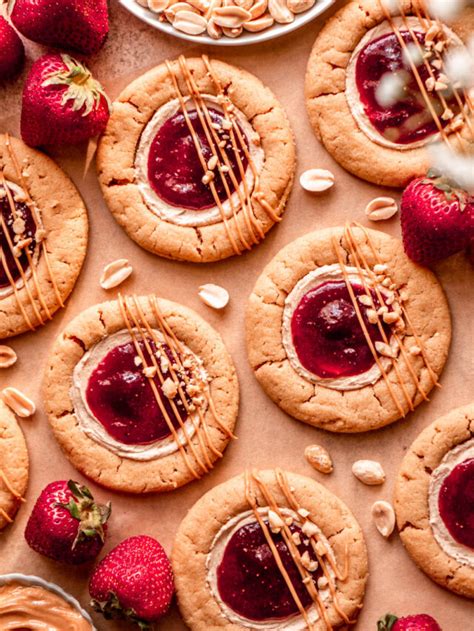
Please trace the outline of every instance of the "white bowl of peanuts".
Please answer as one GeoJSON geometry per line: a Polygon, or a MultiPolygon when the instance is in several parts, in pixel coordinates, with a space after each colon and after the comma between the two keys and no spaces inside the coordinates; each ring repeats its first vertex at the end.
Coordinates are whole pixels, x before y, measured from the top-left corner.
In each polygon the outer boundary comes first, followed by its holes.
{"type": "Polygon", "coordinates": [[[122,5],[140,19],[167,34],[197,43],[224,46],[245,45],[262,42],[279,37],[295,30],[314,19],[334,4],[335,0],[119,0],[122,5]]]}

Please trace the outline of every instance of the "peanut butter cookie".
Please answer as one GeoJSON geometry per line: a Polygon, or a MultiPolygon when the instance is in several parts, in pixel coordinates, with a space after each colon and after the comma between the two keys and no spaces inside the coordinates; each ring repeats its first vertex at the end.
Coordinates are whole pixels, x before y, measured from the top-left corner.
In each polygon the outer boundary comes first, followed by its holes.
{"type": "Polygon", "coordinates": [[[285,113],[273,94],[254,76],[243,70],[203,56],[163,63],[137,79],[126,88],[115,102],[112,115],[98,151],[99,176],[105,198],[115,218],[135,241],[145,249],[164,257],[195,262],[215,261],[244,252],[260,242],[271,227],[280,220],[292,185],[295,167],[295,150],[292,132],[285,113]]]}
{"type": "Polygon", "coordinates": [[[0,531],[12,522],[20,506],[27,488],[29,465],[28,451],[22,430],[18,424],[15,416],[4,403],[0,400],[0,531]]]}
{"type": "Polygon", "coordinates": [[[87,211],[78,191],[62,170],[47,156],[27,146],[21,140],[0,134],[0,217],[2,224],[0,232],[0,243],[3,254],[0,264],[0,340],[44,325],[65,302],[72,290],[79,274],[86,254],[88,231],[87,211]]]}
{"type": "Polygon", "coordinates": [[[249,299],[246,318],[248,357],[259,382],[270,397],[288,414],[311,425],[336,432],[359,432],[379,428],[403,417],[425,399],[436,384],[447,357],[451,335],[450,313],[443,290],[432,272],[416,265],[405,255],[400,241],[381,232],[349,225],[344,228],[331,228],[307,234],[282,249],[263,271],[249,299]]]}
{"type": "Polygon", "coordinates": [[[430,578],[451,591],[474,599],[474,403],[452,411],[427,427],[412,444],[403,460],[397,480],[395,492],[395,506],[400,537],[408,552],[415,562],[430,578]]]}
{"type": "Polygon", "coordinates": [[[311,628],[315,631],[337,629],[353,622],[362,606],[368,573],[366,548],[362,531],[349,509],[322,485],[306,477],[277,469],[242,474],[216,487],[204,495],[188,513],[179,528],[173,548],[172,557],[179,608],[191,631],[254,629],[276,629],[298,631],[311,628]]]}
{"type": "Polygon", "coordinates": [[[75,467],[85,475],[108,488],[136,493],[172,490],[210,471],[232,438],[238,410],[238,383],[233,363],[218,333],[194,312],[181,305],[152,296],[123,298],[91,307],[72,320],[54,344],[45,377],[45,405],[55,437],[75,467]]]}

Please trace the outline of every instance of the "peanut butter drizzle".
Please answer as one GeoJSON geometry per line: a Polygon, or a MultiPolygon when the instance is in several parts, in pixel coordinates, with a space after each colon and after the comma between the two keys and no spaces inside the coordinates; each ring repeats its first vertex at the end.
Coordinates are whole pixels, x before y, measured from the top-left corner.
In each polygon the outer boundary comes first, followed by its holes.
{"type": "MultiPolygon", "coordinates": [[[[222,452],[216,448],[209,433],[208,423],[200,406],[191,407],[186,397],[184,390],[191,384],[191,380],[186,373],[186,369],[182,361],[183,348],[169,326],[160,310],[155,296],[149,296],[149,304],[155,317],[164,340],[164,344],[170,349],[174,361],[169,362],[169,372],[175,385],[181,401],[194,428],[203,459],[201,458],[190,436],[180,413],[173,399],[168,399],[174,414],[183,432],[185,441],[179,441],[173,423],[164,406],[162,396],[155,383],[153,377],[147,377],[158,405],[168,427],[191,474],[198,479],[213,468],[213,464],[209,456],[208,449],[219,459],[223,456],[222,452]],[[188,446],[199,467],[198,471],[193,467],[185,449],[188,446]],[[197,410],[198,419],[194,418],[197,410]],[[185,385],[183,390],[181,378],[185,385]]],[[[136,351],[141,360],[142,368],[147,368],[146,360],[139,343],[138,335],[143,343],[150,357],[161,385],[167,380],[148,340],[152,339],[158,349],[162,344],[145,316],[136,296],[132,297],[136,313],[135,316],[127,300],[119,294],[119,303],[123,319],[130,335],[136,351]]],[[[235,438],[233,434],[222,422],[217,415],[208,385],[199,377],[199,395],[204,398],[219,427],[230,437],[235,438]]]]}
{"type": "MultiPolygon", "coordinates": [[[[447,145],[452,149],[451,141],[446,133],[442,124],[434,108],[429,95],[415,65],[412,60],[409,51],[406,57],[409,62],[410,68],[417,83],[421,94],[441,136],[447,145]]],[[[383,0],[378,0],[381,9],[392,29],[403,51],[407,53],[408,49],[400,31],[393,20],[390,12],[386,7],[383,0]]]]}
{"type": "Polygon", "coordinates": [[[252,239],[252,245],[260,242],[254,231],[255,227],[259,232],[260,239],[264,236],[251,211],[251,200],[239,151],[233,132],[234,121],[224,97],[221,93],[220,86],[213,78],[218,95],[221,99],[221,103],[225,118],[232,126],[229,134],[235,158],[238,164],[245,195],[243,195],[229,159],[225,150],[220,145],[220,139],[213,125],[207,105],[198,88],[192,74],[188,70],[185,58],[182,54],[178,61],[189,91],[193,98],[200,121],[213,155],[217,157],[217,167],[228,198],[231,204],[231,192],[226,179],[221,170],[222,161],[227,168],[227,172],[239,198],[246,224],[252,239]]]}
{"type": "MultiPolygon", "coordinates": [[[[231,119],[232,124],[231,135],[231,139],[235,140],[233,137],[234,132],[238,139],[240,147],[246,157],[255,179],[254,188],[254,196],[259,202],[262,207],[269,217],[275,222],[279,222],[283,219],[276,214],[270,204],[265,200],[263,192],[260,189],[260,178],[254,162],[246,145],[245,140],[239,127],[234,119],[231,119]]],[[[229,107],[225,99],[225,95],[219,80],[213,70],[209,59],[207,55],[203,55],[202,59],[210,76],[214,82],[215,88],[222,100],[222,107],[228,116],[229,111],[229,107]]],[[[241,169],[243,168],[241,164],[240,157],[237,155],[238,162],[241,169]]],[[[262,231],[262,239],[264,235],[262,231]]]]}
{"type": "MultiPolygon", "coordinates": [[[[367,296],[372,299],[371,294],[366,282],[364,273],[360,264],[361,259],[364,266],[364,270],[372,281],[374,290],[380,305],[388,309],[384,295],[380,290],[374,273],[368,264],[351,230],[349,225],[346,224],[344,231],[345,238],[358,271],[359,278],[367,296]]],[[[404,358],[405,362],[418,390],[426,401],[427,397],[421,386],[407,354],[394,327],[392,327],[391,331],[404,358]]],[[[396,358],[390,358],[407,403],[412,412],[415,408],[412,399],[406,388],[400,372],[396,358]]],[[[384,342],[389,345],[390,341],[384,330],[381,319],[377,313],[377,326],[384,342]]]]}
{"type": "MultiPolygon", "coordinates": [[[[346,224],[344,234],[352,255],[357,267],[360,279],[367,295],[371,298],[370,293],[366,285],[364,275],[361,267],[359,263],[359,259],[363,262],[364,269],[373,283],[373,288],[380,304],[388,308],[386,303],[384,294],[380,291],[376,280],[376,276],[370,267],[349,226],[346,224]]],[[[417,389],[426,401],[430,400],[421,385],[409,357],[402,343],[402,339],[398,334],[395,328],[392,328],[392,334],[397,343],[404,360],[417,389]]],[[[389,344],[389,340],[386,334],[377,313],[377,324],[385,343],[389,344]]],[[[394,357],[392,363],[398,378],[402,385],[403,381],[399,372],[397,363],[394,357]]],[[[414,406],[410,396],[407,393],[405,388],[404,392],[411,410],[413,411],[414,406]]],[[[395,296],[398,303],[401,306],[400,296],[393,290],[391,290],[395,296]]]]}
{"type": "MultiPolygon", "coordinates": [[[[324,542],[315,533],[310,539],[312,548],[323,571],[324,575],[328,582],[328,586],[333,600],[333,604],[336,610],[346,624],[354,624],[356,620],[350,620],[340,607],[335,582],[329,571],[324,559],[326,558],[329,565],[334,573],[335,577],[341,582],[345,582],[349,574],[349,563],[348,544],[345,545],[344,558],[344,571],[341,572],[332,558],[329,554],[324,542]],[[324,548],[323,553],[320,547],[324,548]]],[[[281,469],[277,468],[275,472],[280,488],[288,503],[296,513],[301,507],[296,500],[292,491],[289,485],[285,474],[281,469]]],[[[310,519],[309,515],[306,519],[310,519]]]]}
{"type": "Polygon", "coordinates": [[[214,170],[209,170],[199,140],[186,108],[186,100],[182,93],[175,73],[170,62],[165,61],[184,117],[195,147],[204,175],[210,174],[209,186],[235,254],[242,254],[243,250],[248,250],[264,238],[264,232],[254,213],[252,201],[252,195],[245,177],[245,171],[240,154],[240,150],[244,154],[254,177],[254,191],[253,196],[272,220],[276,222],[281,220],[264,197],[260,189],[260,178],[256,167],[237,122],[231,112],[232,104],[228,105],[228,100],[217,77],[213,71],[208,57],[204,55],[202,59],[207,71],[213,82],[225,119],[230,124],[229,137],[242,182],[243,193],[226,152],[221,145],[221,141],[213,126],[208,107],[187,65],[186,58],[182,55],[178,60],[179,67],[195,109],[203,129],[213,157],[217,158],[217,164],[214,170]],[[231,209],[237,235],[242,247],[238,243],[232,234],[229,222],[213,181],[216,170],[227,194],[227,200],[231,209]],[[228,176],[234,187],[241,208],[244,221],[250,236],[250,243],[245,238],[240,227],[238,209],[234,203],[226,175],[228,176]]]}
{"type": "MultiPolygon", "coordinates": [[[[447,146],[453,150],[449,135],[433,107],[431,99],[419,74],[416,66],[412,60],[407,47],[399,29],[392,18],[390,11],[387,9],[382,0],[378,0],[380,6],[385,16],[398,40],[403,51],[407,53],[406,57],[424,100],[427,107],[434,121],[443,140],[447,146]]],[[[424,64],[431,78],[435,80],[435,76],[430,63],[424,56],[425,52],[407,21],[407,17],[403,9],[401,2],[398,2],[399,9],[405,28],[409,33],[414,44],[423,57],[424,64]]],[[[469,100],[464,94],[466,104],[464,105],[454,85],[451,85],[455,98],[460,109],[460,113],[473,135],[474,131],[470,119],[465,112],[466,105],[469,109],[469,100]]],[[[422,29],[427,32],[426,24],[421,15],[416,2],[414,2],[413,7],[422,29]]],[[[449,108],[444,95],[439,91],[433,91],[446,111],[449,108]]],[[[458,140],[461,151],[463,148],[463,139],[458,129],[454,133],[458,140]]],[[[441,63],[444,64],[444,60],[441,54],[433,47],[432,51],[441,63]]],[[[419,0],[425,11],[426,20],[433,21],[426,9],[422,0],[419,0]]],[[[442,31],[445,29],[443,25],[438,18],[436,22],[442,31]]]]}
{"type": "MultiPolygon", "coordinates": [[[[180,356],[184,354],[182,344],[176,336],[164,317],[159,308],[156,296],[152,295],[150,301],[156,318],[161,328],[162,332],[170,347],[175,361],[184,369],[181,363],[180,356]]],[[[224,433],[230,438],[235,439],[237,438],[229,428],[222,422],[217,413],[213,399],[211,395],[209,387],[203,389],[203,395],[205,396],[210,409],[216,422],[224,433]]],[[[183,378],[187,386],[189,383],[189,379],[184,370],[183,378]]]]}
{"type": "Polygon", "coordinates": [[[251,493],[249,475],[247,471],[245,473],[245,497],[248,504],[251,508],[257,521],[258,522],[273,555],[278,568],[285,581],[288,588],[300,613],[303,617],[309,629],[311,630],[311,625],[306,610],[303,605],[284,566],[277,548],[274,543],[270,532],[259,512],[257,504],[251,493]]]}
{"type": "MultiPolygon", "coordinates": [[[[301,557],[293,538],[289,526],[285,521],[286,517],[282,512],[270,489],[261,479],[256,471],[245,471],[245,495],[247,503],[249,504],[271,550],[280,571],[300,613],[303,617],[309,631],[316,628],[314,624],[310,622],[308,615],[300,600],[283,564],[270,532],[258,510],[257,502],[251,491],[251,480],[255,483],[269,508],[279,516],[283,524],[281,532],[282,537],[299,572],[303,583],[329,631],[333,629],[325,606],[314,583],[312,574],[303,566],[301,557]]],[[[337,592],[334,581],[327,568],[325,558],[326,554],[322,555],[317,549],[317,543],[325,547],[323,543],[316,534],[309,536],[303,533],[310,541],[319,563],[327,580],[335,609],[346,624],[354,624],[339,607],[337,592]]],[[[296,501],[290,490],[284,472],[276,468],[275,473],[276,479],[282,493],[286,498],[289,507],[301,517],[298,512],[301,508],[296,501]]],[[[341,575],[331,558],[327,554],[328,561],[338,579],[342,581],[346,581],[348,574],[348,555],[346,546],[345,567],[345,576],[341,575]]]]}
{"type": "MultiPolygon", "coordinates": [[[[38,322],[43,325],[44,321],[33,297],[29,286],[26,274],[19,260],[14,253],[14,245],[12,241],[4,218],[1,215],[0,220],[0,225],[4,233],[10,251],[15,262],[15,265],[19,273],[28,297],[38,322]]],[[[10,191],[7,185],[2,172],[1,176],[0,183],[4,188],[9,204],[12,215],[14,218],[16,214],[16,208],[10,191]]],[[[16,288],[16,284],[11,275],[5,258],[2,262],[7,276],[9,278],[10,284],[16,288]]],[[[38,291],[37,287],[34,288],[38,291]]]]}
{"type": "MultiPolygon", "coordinates": [[[[160,393],[153,379],[149,378],[148,380],[158,405],[167,425],[189,470],[195,479],[199,479],[202,475],[194,469],[173,425],[172,421],[166,410],[160,393]]],[[[131,337],[136,351],[141,360],[141,364],[144,368],[148,367],[143,353],[135,334],[127,312],[129,310],[125,299],[119,293],[118,300],[123,320],[131,337]]],[[[186,444],[192,446],[193,455],[195,455],[194,451],[194,447],[190,441],[183,423],[180,416],[177,418],[186,439],[186,444]]],[[[153,365],[159,370],[156,360],[151,353],[153,365]]],[[[206,472],[204,466],[200,461],[198,457],[196,459],[201,468],[206,472]]]]}
{"type": "MultiPolygon", "coordinates": [[[[36,207],[36,205],[32,199],[27,185],[21,169],[20,168],[17,157],[13,150],[9,137],[7,135],[7,145],[11,159],[14,165],[18,178],[27,197],[28,206],[34,219],[37,230],[42,228],[42,222],[36,207]]],[[[49,259],[49,255],[46,246],[46,237],[41,240],[42,253],[48,270],[48,272],[57,301],[61,308],[64,308],[65,304],[61,296],[54,274],[53,274],[49,259]]]]}
{"type": "MultiPolygon", "coordinates": [[[[179,393],[181,402],[193,424],[196,432],[207,467],[206,472],[212,468],[212,463],[210,459],[201,434],[200,427],[202,427],[205,437],[211,450],[220,459],[223,455],[220,451],[216,449],[208,434],[205,418],[199,407],[195,406],[198,412],[199,418],[199,422],[197,422],[194,416],[193,411],[188,402],[177,374],[171,362],[169,368],[170,373],[179,393]]],[[[155,333],[144,315],[136,296],[133,296],[135,307],[142,323],[144,324],[149,336],[153,339],[156,345],[160,343],[155,333]]],[[[181,361],[179,354],[172,352],[174,361],[180,369],[180,374],[186,377],[185,385],[190,385],[190,380],[186,373],[185,368],[181,361]]],[[[172,348],[173,341],[168,337],[166,332],[160,326],[160,329],[168,348],[172,348]]],[[[175,410],[174,401],[171,400],[173,412],[175,410]]],[[[177,408],[175,414],[179,414],[177,408]]],[[[160,364],[160,373],[162,372],[160,364]]]]}
{"type": "MultiPolygon", "coordinates": [[[[186,108],[186,102],[180,90],[176,76],[169,61],[165,61],[177,96],[180,103],[181,109],[196,149],[196,151],[204,173],[207,173],[207,163],[202,152],[199,140],[191,121],[186,108]]],[[[240,255],[242,251],[235,240],[230,229],[229,222],[224,210],[223,206],[217,193],[213,180],[211,178],[209,185],[212,194],[217,207],[218,208],[228,236],[235,254],[240,255]]],[[[230,199],[229,202],[235,220],[235,209],[230,199]]],[[[237,229],[239,233],[238,221],[235,221],[237,229]]],[[[250,249],[247,243],[246,249],[250,249]]],[[[244,248],[245,250],[245,243],[243,240],[244,248]]],[[[240,234],[237,236],[240,238],[240,234]]]]}
{"type": "MultiPolygon", "coordinates": [[[[453,83],[452,89],[461,113],[471,132],[471,135],[474,139],[474,127],[471,118],[474,113],[471,101],[465,89],[462,90],[464,100],[464,104],[458,90],[453,83]],[[468,111],[466,114],[466,108],[468,111]]],[[[425,21],[432,21],[432,19],[425,4],[424,0],[417,0],[419,1],[414,3],[414,8],[416,15],[423,26],[425,30],[427,30],[425,21]],[[420,12],[419,6],[421,6],[424,16],[420,12]]],[[[440,52],[433,48],[432,52],[441,63],[443,68],[444,63],[444,59],[440,52]]],[[[443,23],[436,17],[436,22],[439,28],[443,28],[443,23]]]]}
{"type": "Polygon", "coordinates": [[[338,260],[339,265],[356,314],[368,346],[379,369],[384,379],[390,394],[402,417],[405,417],[405,412],[396,395],[382,363],[379,358],[378,354],[372,341],[364,320],[356,297],[352,287],[350,281],[343,259],[340,253],[340,244],[333,234],[332,239],[333,247],[338,260]]]}
{"type": "Polygon", "coordinates": [[[18,290],[8,267],[2,246],[0,249],[0,255],[2,266],[5,272],[8,279],[16,300],[19,308],[28,326],[33,332],[36,328],[31,321],[20,299],[18,290]]]}
{"type": "Polygon", "coordinates": [[[0,507],[0,514],[9,524],[13,523],[13,519],[0,507]]]}
{"type": "Polygon", "coordinates": [[[0,467],[0,479],[2,479],[6,487],[13,497],[17,500],[21,502],[26,502],[25,498],[18,492],[16,491],[8,478],[3,470],[0,467]]]}
{"type": "MultiPolygon", "coordinates": [[[[427,355],[425,346],[414,327],[407,311],[402,302],[399,300],[402,310],[402,314],[411,330],[416,343],[419,347],[426,367],[430,375],[433,385],[437,387],[441,387],[436,374],[432,367],[427,355]]],[[[356,221],[355,226],[363,231],[376,263],[382,263],[381,259],[374,245],[366,228],[356,221]]]]}

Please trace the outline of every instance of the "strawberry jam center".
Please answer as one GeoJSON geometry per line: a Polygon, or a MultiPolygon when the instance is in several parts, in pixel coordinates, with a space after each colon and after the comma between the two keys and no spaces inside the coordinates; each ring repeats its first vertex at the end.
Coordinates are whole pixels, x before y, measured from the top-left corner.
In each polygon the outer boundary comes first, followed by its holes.
{"type": "MultiPolygon", "coordinates": [[[[114,439],[125,444],[144,444],[167,438],[171,433],[166,417],[158,403],[149,380],[143,373],[143,366],[136,361],[137,353],[134,345],[131,341],[111,349],[93,371],[89,379],[86,390],[86,401],[93,415],[114,439]]],[[[171,406],[171,400],[164,395],[158,376],[154,376],[153,380],[167,415],[174,427],[178,427],[179,422],[171,406]]],[[[178,393],[173,400],[183,422],[186,420],[186,411],[178,393]]],[[[148,367],[153,364],[143,342],[139,342],[148,367]]],[[[168,346],[162,346],[169,360],[172,356],[168,346]]],[[[156,347],[151,339],[149,343],[155,353],[156,347]]]]}
{"type": "Polygon", "coordinates": [[[440,490],[438,504],[441,517],[452,537],[459,543],[474,549],[474,458],[470,458],[454,467],[450,474],[445,479],[440,490]]]}
{"type": "MultiPolygon", "coordinates": [[[[161,199],[173,206],[199,211],[214,207],[216,202],[209,184],[202,181],[205,174],[195,143],[183,113],[179,111],[171,117],[162,125],[151,144],[148,161],[148,178],[152,188],[161,199]]],[[[222,148],[227,156],[236,181],[240,185],[243,176],[230,138],[229,131],[223,128],[222,124],[225,119],[222,113],[212,108],[208,108],[213,127],[221,143],[226,143],[222,148]]],[[[207,164],[213,155],[208,136],[215,142],[210,131],[205,131],[196,110],[188,111],[188,116],[195,131],[203,158],[207,164]]],[[[237,189],[229,176],[229,171],[223,172],[221,177],[217,168],[212,170],[215,176],[212,181],[218,197],[222,203],[237,189]]],[[[239,146],[238,153],[241,161],[243,172],[245,172],[248,162],[245,152],[239,146]]],[[[221,157],[218,148],[216,153],[221,157]]],[[[244,133],[240,130],[244,138],[244,133]]]]}
{"type": "MultiPolygon", "coordinates": [[[[308,291],[299,302],[292,316],[291,329],[293,345],[301,365],[310,372],[322,378],[335,378],[359,375],[369,370],[374,365],[374,359],[359,321],[348,290],[345,281],[327,281],[308,291]]],[[[359,305],[362,316],[372,342],[382,341],[382,336],[377,324],[369,324],[366,307],[359,305]]],[[[356,297],[367,294],[361,284],[350,283],[356,297]]],[[[376,307],[380,306],[375,293],[370,293],[376,307]]],[[[390,339],[390,328],[384,324],[385,335],[390,339]]]]}
{"type": "MultiPolygon", "coordinates": [[[[356,64],[356,85],[366,114],[374,128],[389,141],[404,145],[420,141],[436,133],[438,129],[422,95],[415,77],[408,62],[404,60],[401,46],[395,33],[388,33],[377,38],[367,44],[359,53],[356,64]],[[395,74],[406,79],[400,95],[394,104],[387,106],[381,104],[377,97],[377,91],[382,79],[388,73],[395,74]]],[[[430,74],[422,61],[416,68],[424,85],[430,74]]],[[[437,97],[430,97],[432,105],[439,118],[444,109],[437,97]]],[[[415,46],[409,31],[401,31],[402,38],[407,45],[415,46]]],[[[425,34],[415,31],[416,38],[423,49],[425,34]]],[[[435,78],[439,77],[440,71],[432,67],[435,78]]],[[[445,126],[448,122],[440,119],[441,124],[445,126]]],[[[452,99],[447,99],[449,105],[453,105],[452,99]]]]}
{"type": "MultiPolygon", "coordinates": [[[[31,238],[32,242],[28,247],[29,254],[33,256],[36,243],[35,244],[34,236],[36,232],[36,226],[31,211],[25,203],[14,201],[15,211],[13,215],[7,195],[1,196],[5,189],[0,186],[0,211],[2,219],[2,225],[0,231],[0,250],[3,254],[0,265],[0,290],[11,286],[11,282],[16,283],[21,277],[20,267],[26,273],[29,267],[26,248],[21,250],[20,256],[15,257],[12,247],[18,244],[21,240],[31,238]]],[[[10,189],[11,196],[14,199],[15,192],[10,189]]]]}
{"type": "MultiPolygon", "coordinates": [[[[222,601],[233,611],[244,618],[256,621],[282,619],[296,614],[299,610],[285,580],[278,567],[275,558],[262,530],[256,521],[243,526],[234,533],[227,544],[220,564],[217,570],[217,586],[222,601]]],[[[303,606],[307,608],[312,604],[312,600],[301,578],[299,571],[281,534],[270,533],[283,564],[303,606]]],[[[301,544],[297,546],[300,556],[307,551],[311,560],[315,561],[316,557],[309,541],[298,526],[294,524],[288,527],[292,532],[300,534],[301,544]]],[[[315,582],[322,573],[319,567],[313,574],[315,582]]]]}

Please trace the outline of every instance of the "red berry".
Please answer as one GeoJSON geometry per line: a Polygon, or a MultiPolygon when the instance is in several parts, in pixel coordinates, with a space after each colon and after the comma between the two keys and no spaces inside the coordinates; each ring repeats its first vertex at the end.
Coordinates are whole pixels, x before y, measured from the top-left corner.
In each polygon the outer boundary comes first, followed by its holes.
{"type": "Polygon", "coordinates": [[[40,495],[34,507],[27,524],[25,532],[25,538],[30,547],[37,552],[55,560],[70,564],[80,564],[94,559],[103,547],[107,527],[106,522],[110,514],[110,504],[105,506],[96,504],[88,488],[72,481],[57,481],[47,485],[40,495]]]}
{"type": "Polygon", "coordinates": [[[174,581],[170,562],[161,544],[151,537],[142,535],[128,538],[123,541],[103,558],[92,574],[89,585],[89,591],[92,598],[92,606],[108,618],[114,616],[128,619],[143,625],[154,622],[166,613],[170,606],[174,591],[174,581]]]}
{"type": "Polygon", "coordinates": [[[76,60],[65,54],[47,54],[36,61],[32,67],[25,83],[22,102],[21,129],[23,140],[31,146],[71,144],[81,143],[103,132],[110,115],[110,104],[107,96],[100,83],[95,80],[87,68],[76,60]]]}
{"type": "Polygon", "coordinates": [[[466,249],[470,241],[474,236],[474,197],[459,189],[452,183],[441,177],[434,176],[425,178],[420,178],[413,180],[404,191],[401,202],[401,225],[405,250],[408,256],[417,263],[424,265],[430,265],[439,260],[466,249]]]}
{"type": "Polygon", "coordinates": [[[8,22],[4,18],[0,16],[0,82],[11,78],[20,72],[24,62],[25,52],[23,44],[20,38],[16,32],[8,22]]]}
{"type": "Polygon", "coordinates": [[[377,624],[377,631],[442,631],[441,628],[436,621],[430,615],[424,614],[420,614],[412,615],[400,618],[392,614],[388,614],[380,619],[377,624]]]}
{"type": "Polygon", "coordinates": [[[102,47],[109,30],[107,0],[10,0],[9,10],[12,23],[25,37],[40,44],[74,50],[84,54],[91,54],[96,52],[102,47]]]}

